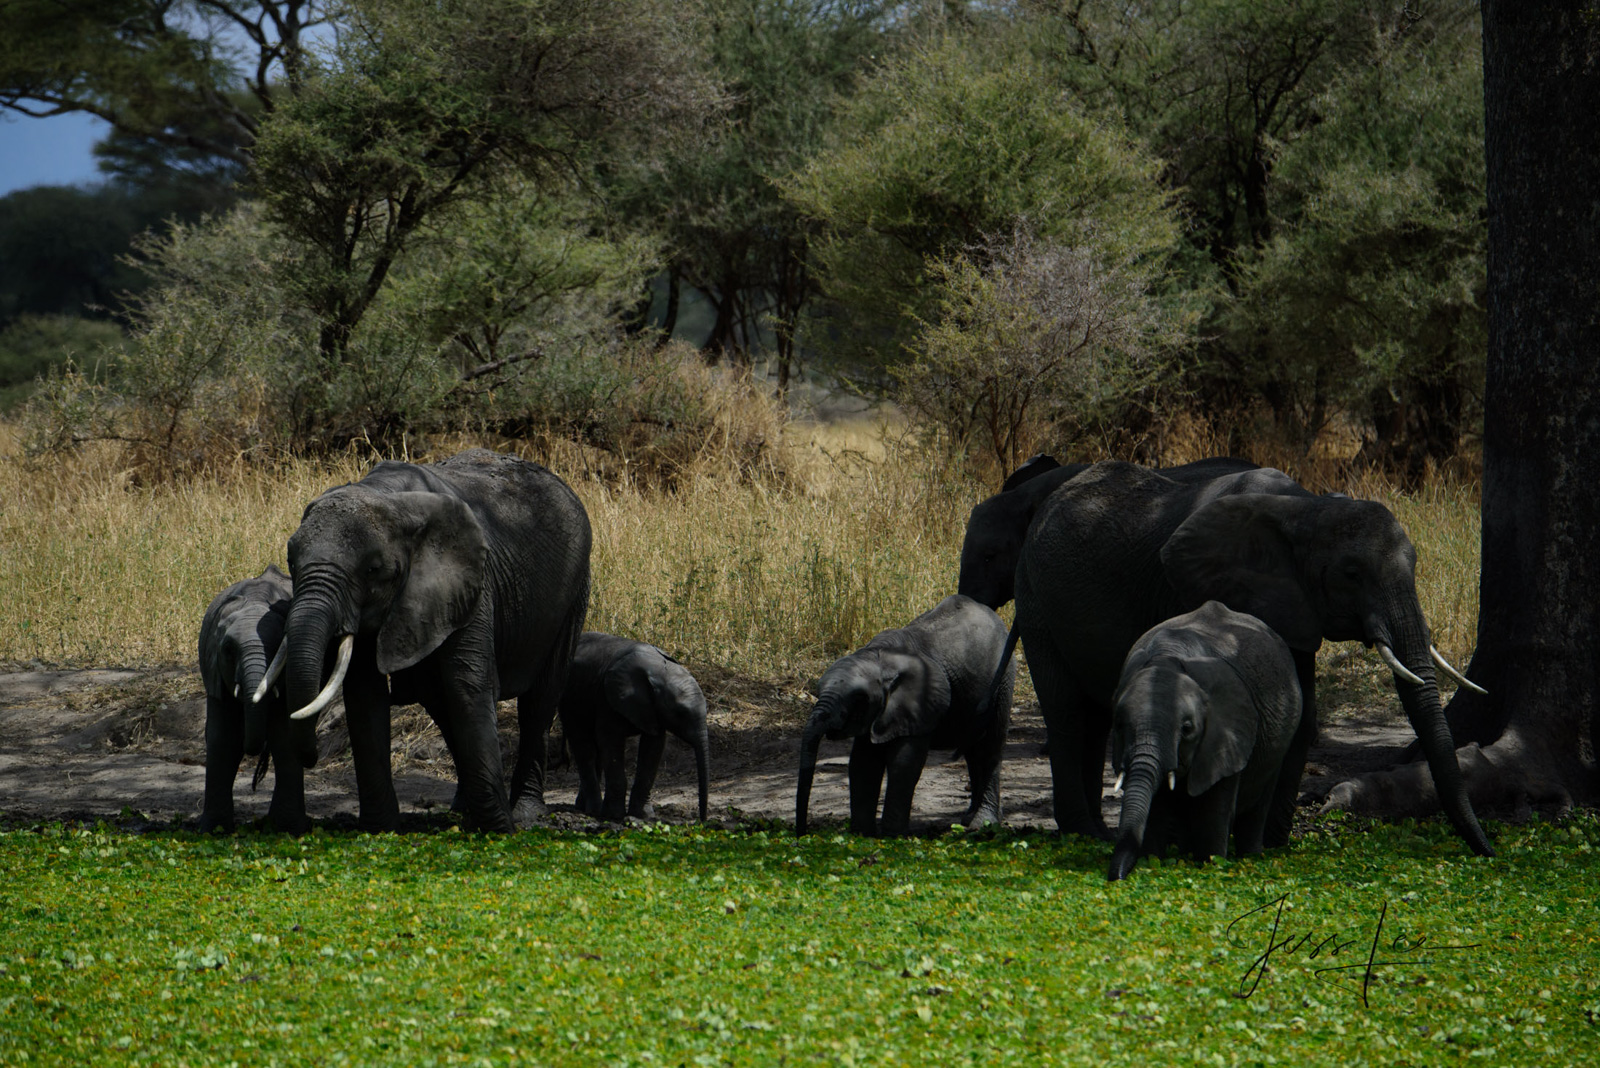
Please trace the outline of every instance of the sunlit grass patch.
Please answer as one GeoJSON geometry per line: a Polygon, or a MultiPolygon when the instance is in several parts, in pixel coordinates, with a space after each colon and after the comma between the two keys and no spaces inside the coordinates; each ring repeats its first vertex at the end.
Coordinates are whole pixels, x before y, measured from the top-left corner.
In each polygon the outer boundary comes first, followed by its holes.
{"type": "Polygon", "coordinates": [[[1143,866],[1125,883],[1105,884],[1103,845],[1036,835],[896,841],[679,830],[594,835],[207,837],[64,828],[0,834],[0,1062],[275,1063],[707,1064],[1370,1063],[1576,1063],[1592,1049],[1600,997],[1593,888],[1600,831],[1592,815],[1562,827],[1499,828],[1500,858],[1471,858],[1442,824],[1372,826],[1334,820],[1287,852],[1201,868],[1184,863],[1143,866]]]}

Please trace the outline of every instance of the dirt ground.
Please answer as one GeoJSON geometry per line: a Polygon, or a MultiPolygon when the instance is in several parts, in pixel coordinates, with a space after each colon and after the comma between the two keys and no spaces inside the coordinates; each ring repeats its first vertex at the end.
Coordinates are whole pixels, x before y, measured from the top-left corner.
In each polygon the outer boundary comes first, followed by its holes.
{"type": "MultiPolygon", "coordinates": [[[[58,820],[98,820],[194,826],[203,798],[205,701],[198,674],[191,668],[61,670],[37,663],[0,675],[0,825],[23,826],[58,820]]],[[[711,820],[727,826],[793,819],[798,739],[812,701],[802,681],[777,685],[698,667],[694,669],[711,706],[711,820]]],[[[1334,708],[1326,719],[1303,784],[1303,812],[1341,778],[1394,763],[1413,736],[1399,711],[1334,708]]],[[[419,708],[395,710],[392,733],[396,789],[406,830],[445,826],[454,789],[453,767],[437,731],[419,708]]],[[[1045,733],[1035,702],[1017,704],[1001,774],[1006,825],[1021,828],[1051,827],[1049,765],[1039,751],[1045,733]]],[[[355,781],[338,706],[324,718],[323,760],[306,775],[307,807],[313,820],[336,827],[355,826],[355,781]]],[[[937,834],[959,819],[968,802],[964,764],[934,752],[916,791],[912,830],[937,834]]],[[[689,747],[670,739],[653,798],[659,818],[683,823],[695,815],[695,773],[689,747]]],[[[845,778],[849,742],[824,742],[812,796],[812,820],[842,825],[849,810],[845,778]]],[[[578,779],[569,764],[554,763],[546,790],[553,825],[595,826],[572,807],[578,779]]],[[[248,764],[235,782],[236,812],[241,824],[266,813],[273,782],[271,772],[253,793],[248,764]]],[[[517,740],[509,702],[501,719],[508,760],[517,740]]],[[[1106,817],[1114,825],[1116,812],[1106,768],[1106,817]]]]}

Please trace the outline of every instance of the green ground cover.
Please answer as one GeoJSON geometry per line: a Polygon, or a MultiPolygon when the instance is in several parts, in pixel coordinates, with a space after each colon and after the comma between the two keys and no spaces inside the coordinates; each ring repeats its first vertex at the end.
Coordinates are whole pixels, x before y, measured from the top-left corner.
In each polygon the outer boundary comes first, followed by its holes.
{"type": "Polygon", "coordinates": [[[1564,824],[1498,828],[1499,858],[1471,858],[1444,826],[1327,821],[1288,852],[1201,868],[1171,862],[1106,885],[1104,846],[1040,835],[893,841],[667,828],[592,835],[532,831],[505,838],[441,834],[208,837],[56,825],[0,835],[0,1063],[321,1064],[985,1064],[1104,1063],[1295,1064],[1592,1063],[1600,1016],[1600,921],[1595,902],[1600,825],[1592,813],[1564,824]]]}

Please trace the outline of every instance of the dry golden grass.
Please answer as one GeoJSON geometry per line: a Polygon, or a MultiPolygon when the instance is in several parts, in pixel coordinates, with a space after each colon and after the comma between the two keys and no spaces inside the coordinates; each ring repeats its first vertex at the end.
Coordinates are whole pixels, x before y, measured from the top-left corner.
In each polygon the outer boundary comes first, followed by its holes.
{"type": "MultiPolygon", "coordinates": [[[[590,626],[652,641],[684,657],[760,678],[794,677],[921,613],[954,589],[966,512],[989,491],[865,426],[791,427],[785,434],[781,483],[741,481],[716,473],[713,465],[686,471],[671,495],[587,476],[576,455],[546,460],[573,483],[589,511],[595,536],[590,626]]],[[[361,477],[373,457],[291,463],[274,470],[240,468],[212,481],[140,487],[105,450],[35,465],[22,458],[14,430],[0,428],[0,662],[42,661],[78,665],[147,665],[191,661],[200,615],[217,590],[274,562],[284,566],[285,545],[305,503],[326,488],[361,477]]],[[[1478,526],[1475,488],[1441,483],[1409,496],[1372,483],[1348,488],[1392,506],[1418,546],[1421,596],[1441,649],[1461,666],[1469,658],[1476,631],[1478,526]]]]}

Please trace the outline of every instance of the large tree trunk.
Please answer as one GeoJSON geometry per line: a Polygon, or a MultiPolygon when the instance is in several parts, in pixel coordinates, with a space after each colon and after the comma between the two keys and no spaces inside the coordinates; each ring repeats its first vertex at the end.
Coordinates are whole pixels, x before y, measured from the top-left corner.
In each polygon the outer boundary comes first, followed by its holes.
{"type": "MultiPolygon", "coordinates": [[[[1488,219],[1488,356],[1486,385],[1479,628],[1477,648],[1467,674],[1490,691],[1488,698],[1459,690],[1447,712],[1474,804],[1525,811],[1532,805],[1566,806],[1600,799],[1600,777],[1581,749],[1585,728],[1592,742],[1600,723],[1600,450],[1600,298],[1594,282],[1600,252],[1600,41],[1600,23],[1589,0],[1487,0],[1483,3],[1488,219]]],[[[1329,802],[1372,811],[1395,809],[1397,800],[1427,782],[1408,768],[1390,776],[1368,776],[1336,789],[1329,802]]]]}

